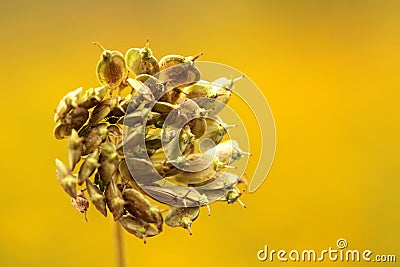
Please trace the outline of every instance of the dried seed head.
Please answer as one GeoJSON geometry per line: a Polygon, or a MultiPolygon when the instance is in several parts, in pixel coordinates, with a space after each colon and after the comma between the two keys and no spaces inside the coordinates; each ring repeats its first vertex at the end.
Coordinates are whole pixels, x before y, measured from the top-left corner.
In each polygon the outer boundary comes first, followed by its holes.
{"type": "Polygon", "coordinates": [[[109,87],[113,89],[118,87],[123,82],[126,77],[126,71],[125,60],[123,54],[118,51],[105,50],[99,43],[92,43],[98,45],[103,51],[100,57],[100,59],[97,65],[97,72],[96,72],[98,80],[101,85],[109,87]]]}
{"type": "Polygon", "coordinates": [[[98,162],[100,153],[98,148],[93,153],[89,154],[81,166],[79,170],[78,177],[78,184],[81,185],[93,174],[100,165],[98,162]]]}
{"type": "Polygon", "coordinates": [[[134,235],[139,238],[144,240],[144,243],[146,243],[146,239],[147,237],[151,237],[157,235],[159,232],[150,225],[151,224],[146,223],[139,219],[129,215],[124,215],[119,220],[120,224],[130,233],[134,235]]]}
{"type": "Polygon", "coordinates": [[[73,108],[77,106],[77,102],[79,98],[82,91],[82,87],[70,92],[63,97],[61,101],[60,101],[55,113],[54,120],[56,122],[60,119],[64,118],[67,113],[73,108]]]}
{"type": "Polygon", "coordinates": [[[103,194],[97,186],[91,183],[89,179],[87,179],[86,182],[86,188],[88,192],[90,198],[93,204],[96,208],[102,214],[106,217],[107,216],[106,201],[106,200],[103,194]]]}
{"type": "Polygon", "coordinates": [[[110,211],[113,215],[115,221],[119,220],[123,215],[124,213],[124,206],[125,202],[120,191],[117,187],[115,182],[112,178],[110,182],[107,186],[105,192],[106,199],[107,201],[107,205],[110,211]]]}
{"type": "Polygon", "coordinates": [[[55,160],[56,164],[56,175],[61,185],[65,192],[73,198],[77,197],[76,196],[76,187],[77,179],[73,175],[71,172],[63,162],[58,159],[55,160]]]}
{"type": "Polygon", "coordinates": [[[173,227],[183,227],[183,228],[188,230],[190,234],[191,235],[192,235],[191,226],[193,221],[197,219],[198,215],[199,215],[200,209],[199,207],[176,207],[172,206],[170,210],[168,212],[165,218],[165,222],[168,226],[173,227]]]}
{"type": "Polygon", "coordinates": [[[125,189],[123,192],[123,197],[125,201],[125,208],[129,213],[135,217],[140,219],[147,223],[155,223],[160,233],[162,230],[163,219],[159,210],[156,206],[152,205],[150,201],[145,198],[143,194],[138,191],[134,189],[125,189]]]}
{"type": "Polygon", "coordinates": [[[153,75],[159,72],[159,67],[157,59],[153,55],[152,51],[149,47],[149,40],[147,40],[145,48],[132,48],[127,51],[125,57],[127,67],[129,71],[133,72],[134,75],[146,74],[153,75]]]}
{"type": "Polygon", "coordinates": [[[68,153],[69,165],[72,171],[75,168],[76,164],[80,161],[82,152],[82,144],[83,138],[79,137],[78,133],[76,130],[72,130],[70,139],[68,142],[68,153]]]}
{"type": "Polygon", "coordinates": [[[81,191],[78,191],[76,198],[72,198],[71,201],[74,208],[80,212],[84,214],[85,220],[88,221],[87,218],[86,213],[89,207],[89,203],[85,195],[84,194],[83,190],[79,190],[81,191]]]}

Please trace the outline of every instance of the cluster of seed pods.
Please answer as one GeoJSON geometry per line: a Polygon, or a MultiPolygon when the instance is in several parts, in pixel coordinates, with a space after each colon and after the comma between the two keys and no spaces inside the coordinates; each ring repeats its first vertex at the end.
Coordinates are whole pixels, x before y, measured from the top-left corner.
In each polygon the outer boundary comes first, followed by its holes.
{"type": "Polygon", "coordinates": [[[197,57],[174,55],[166,55],[158,61],[154,56],[147,42],[145,48],[130,48],[124,56],[121,52],[108,50],[96,43],[103,51],[97,66],[97,77],[101,86],[83,91],[79,88],[66,94],[61,100],[55,112],[54,120],[57,124],[54,130],[55,139],[68,139],[68,164],[56,158],[56,174],[63,189],[72,199],[72,205],[86,216],[90,199],[94,207],[104,216],[109,212],[128,232],[144,240],[162,232],[164,223],[171,227],[183,227],[191,233],[191,224],[198,217],[201,206],[207,206],[214,201],[237,202],[243,205],[239,199],[246,186],[246,181],[243,177],[227,172],[233,162],[248,154],[242,151],[234,140],[227,140],[228,130],[234,126],[225,124],[217,114],[230,99],[234,81],[222,78],[214,82],[200,81],[201,75],[195,64],[197,57]],[[199,145],[205,140],[212,143],[204,153],[200,153],[199,145]],[[239,189],[238,184],[243,184],[243,188],[239,189]]]}

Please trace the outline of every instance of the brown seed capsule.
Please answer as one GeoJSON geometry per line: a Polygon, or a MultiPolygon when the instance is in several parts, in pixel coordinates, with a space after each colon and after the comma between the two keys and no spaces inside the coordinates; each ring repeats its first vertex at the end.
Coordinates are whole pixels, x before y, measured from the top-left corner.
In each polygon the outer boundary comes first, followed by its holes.
{"type": "Polygon", "coordinates": [[[160,232],[150,226],[150,224],[146,223],[139,219],[129,215],[124,215],[119,220],[120,224],[124,227],[125,230],[139,238],[144,240],[144,243],[146,243],[146,239],[147,237],[151,237],[156,235],[160,232]]]}
{"type": "Polygon", "coordinates": [[[106,217],[107,216],[106,201],[106,200],[103,194],[97,186],[91,183],[89,179],[87,179],[86,182],[86,188],[90,197],[91,201],[98,211],[106,217]]]}
{"type": "Polygon", "coordinates": [[[146,46],[143,48],[132,48],[127,51],[125,57],[126,65],[129,71],[133,72],[134,75],[146,74],[153,75],[159,72],[159,67],[157,59],[153,55],[152,51],[149,47],[149,39],[147,39],[146,46]]]}
{"type": "Polygon", "coordinates": [[[192,235],[191,226],[193,221],[197,219],[198,215],[199,215],[200,209],[199,207],[176,207],[172,206],[170,210],[168,212],[165,218],[165,222],[168,226],[173,227],[183,227],[183,228],[188,230],[190,234],[191,235],[192,235]]]}
{"type": "Polygon", "coordinates": [[[63,139],[69,136],[70,136],[72,130],[72,126],[68,124],[58,123],[55,128],[53,133],[55,138],[59,140],[63,139]]]}
{"type": "Polygon", "coordinates": [[[82,87],[81,87],[77,89],[68,93],[68,94],[63,97],[56,109],[54,120],[56,122],[61,119],[64,118],[67,113],[73,108],[77,106],[77,102],[79,98],[82,91],[82,87]]]}
{"type": "Polygon", "coordinates": [[[101,87],[95,88],[89,88],[81,98],[78,102],[79,107],[85,108],[86,109],[90,109],[100,103],[106,94],[106,93],[109,88],[105,86],[101,87]]]}
{"type": "Polygon", "coordinates": [[[115,182],[112,178],[110,182],[107,186],[105,192],[106,199],[107,201],[107,205],[110,211],[113,215],[115,221],[119,220],[123,215],[124,213],[124,206],[125,202],[120,191],[117,187],[115,182]]]}
{"type": "Polygon", "coordinates": [[[77,179],[73,175],[71,172],[63,162],[58,159],[55,160],[56,164],[56,175],[61,185],[65,192],[73,198],[77,197],[76,196],[76,187],[77,179]]]}
{"type": "Polygon", "coordinates": [[[72,198],[71,202],[72,202],[73,207],[80,212],[84,214],[85,220],[88,221],[87,218],[86,213],[89,207],[89,203],[85,195],[84,194],[83,190],[79,190],[81,191],[78,191],[76,198],[72,198]]]}
{"type": "Polygon", "coordinates": [[[72,171],[75,168],[76,164],[80,161],[82,152],[82,144],[83,138],[79,137],[78,133],[76,130],[72,130],[71,136],[69,141],[68,144],[68,153],[69,165],[72,171]]]}
{"type": "Polygon", "coordinates": [[[145,198],[143,194],[138,191],[134,189],[125,189],[123,192],[123,197],[125,201],[125,209],[132,215],[137,218],[139,218],[145,222],[152,223],[156,224],[157,228],[161,233],[162,229],[163,219],[159,210],[156,206],[152,205],[150,201],[145,198]]]}
{"type": "Polygon", "coordinates": [[[78,184],[81,185],[93,174],[100,165],[98,162],[100,153],[98,149],[96,149],[93,153],[89,154],[81,166],[79,170],[78,177],[78,184]]]}
{"type": "Polygon", "coordinates": [[[120,173],[123,179],[123,181],[128,182],[129,185],[134,189],[138,191],[143,194],[146,194],[140,187],[132,176],[126,164],[125,158],[124,160],[121,160],[118,166],[119,173],[120,173]]]}
{"type": "Polygon", "coordinates": [[[100,47],[103,51],[100,57],[100,59],[97,65],[97,72],[96,72],[98,80],[102,86],[107,86],[113,89],[118,87],[122,83],[126,77],[126,69],[125,62],[123,54],[118,51],[113,51],[104,49],[99,43],[94,42],[92,43],[100,47]]]}
{"type": "Polygon", "coordinates": [[[116,105],[117,107],[118,101],[118,99],[116,98],[109,98],[107,99],[106,99],[96,106],[92,112],[89,120],[89,124],[91,125],[95,125],[107,117],[107,116],[116,105]]]}
{"type": "Polygon", "coordinates": [[[205,133],[207,129],[207,124],[205,119],[201,118],[195,118],[188,123],[188,125],[190,128],[192,134],[194,135],[195,139],[198,139],[202,137],[205,133]]]}

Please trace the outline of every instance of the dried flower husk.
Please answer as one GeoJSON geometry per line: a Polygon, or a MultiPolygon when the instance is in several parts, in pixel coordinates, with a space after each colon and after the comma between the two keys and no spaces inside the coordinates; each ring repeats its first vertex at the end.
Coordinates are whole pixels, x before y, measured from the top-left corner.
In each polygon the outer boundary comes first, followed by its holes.
{"type": "Polygon", "coordinates": [[[170,210],[168,212],[165,218],[165,222],[168,226],[173,227],[183,227],[183,228],[188,230],[190,234],[191,235],[192,235],[191,226],[193,221],[196,220],[199,215],[200,209],[199,207],[176,207],[172,206],[170,210]]]}
{"type": "Polygon", "coordinates": [[[76,197],[71,199],[71,202],[74,208],[83,214],[86,221],[88,221],[87,218],[86,213],[89,207],[89,203],[85,195],[83,190],[79,190],[76,197]]]}
{"type": "Polygon", "coordinates": [[[93,88],[89,88],[89,89],[85,91],[84,95],[80,98],[78,102],[78,106],[84,108],[88,110],[99,104],[102,101],[106,94],[109,88],[106,86],[101,86],[103,87],[93,88]]]}
{"type": "Polygon", "coordinates": [[[105,197],[98,187],[92,183],[88,178],[86,181],[86,188],[88,192],[90,198],[93,204],[100,213],[106,217],[107,216],[106,201],[105,197]]]}
{"type": "Polygon", "coordinates": [[[56,175],[61,185],[65,192],[73,198],[77,197],[76,196],[76,187],[77,179],[63,162],[58,159],[55,160],[56,164],[56,175]]]}
{"type": "Polygon", "coordinates": [[[69,141],[68,142],[68,156],[70,169],[73,170],[78,162],[80,161],[82,153],[82,144],[83,138],[79,137],[78,133],[77,131],[73,129],[71,133],[71,136],[69,141]]]}
{"type": "Polygon", "coordinates": [[[153,228],[150,224],[143,221],[130,215],[124,215],[119,220],[120,224],[124,227],[125,230],[139,238],[144,240],[144,243],[146,243],[146,239],[147,237],[151,237],[156,235],[160,232],[159,231],[153,228]]]}
{"type": "Polygon", "coordinates": [[[113,108],[117,106],[118,102],[118,98],[109,98],[104,100],[95,107],[92,112],[89,120],[89,124],[91,125],[95,125],[99,123],[101,121],[106,118],[113,108]]]}
{"type": "Polygon", "coordinates": [[[116,150],[116,146],[114,144],[110,143],[105,143],[101,145],[102,150],[101,148],[100,165],[98,171],[100,178],[104,183],[107,186],[111,181],[113,177],[117,170],[118,164],[118,154],[116,150]]]}
{"type": "Polygon", "coordinates": [[[227,133],[229,129],[230,129],[237,126],[235,125],[228,125],[221,121],[219,121],[215,119],[209,118],[205,118],[206,124],[206,130],[204,134],[201,138],[202,139],[208,139],[212,140],[214,144],[219,144],[223,139],[227,133]]]}
{"type": "Polygon", "coordinates": [[[86,155],[93,152],[95,150],[101,145],[108,135],[107,124],[103,123],[102,123],[92,127],[88,127],[85,131],[84,136],[83,134],[84,139],[83,144],[84,144],[83,151],[82,155],[86,155]]]}

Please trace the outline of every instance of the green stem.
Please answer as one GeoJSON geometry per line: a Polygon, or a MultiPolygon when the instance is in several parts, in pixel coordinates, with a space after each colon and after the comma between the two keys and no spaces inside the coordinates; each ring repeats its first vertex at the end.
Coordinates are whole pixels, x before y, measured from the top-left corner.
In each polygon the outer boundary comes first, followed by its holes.
{"type": "Polygon", "coordinates": [[[116,263],[116,267],[125,267],[125,261],[123,249],[122,234],[121,227],[119,223],[117,222],[115,222],[115,231],[114,235],[115,243],[115,251],[116,263]]]}

